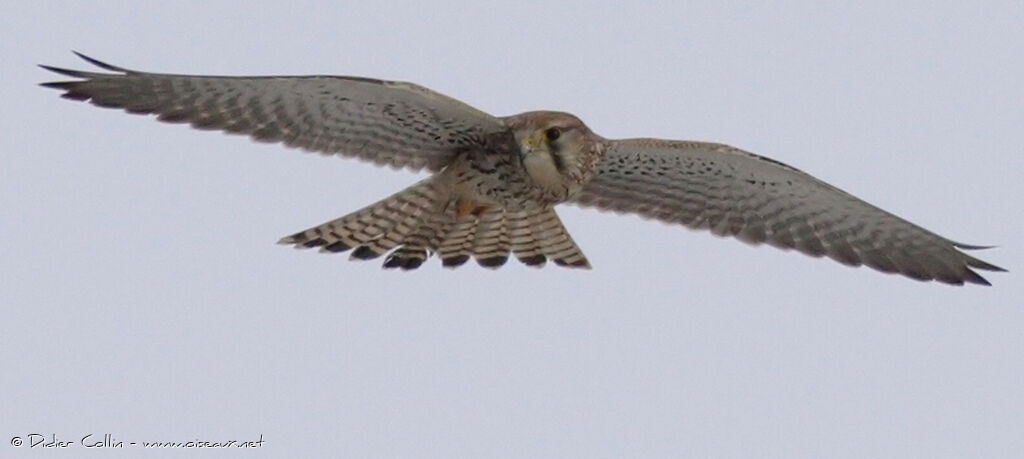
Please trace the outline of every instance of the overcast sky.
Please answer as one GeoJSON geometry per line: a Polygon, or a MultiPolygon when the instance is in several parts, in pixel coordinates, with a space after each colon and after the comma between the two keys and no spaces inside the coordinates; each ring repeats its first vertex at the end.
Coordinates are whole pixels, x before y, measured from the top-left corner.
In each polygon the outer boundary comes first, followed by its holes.
{"type": "Polygon", "coordinates": [[[1011,457],[1024,452],[1024,203],[1024,7],[1018,1],[935,7],[929,2],[888,2],[837,9],[797,4],[622,6],[536,2],[427,4],[247,2],[9,2],[0,11],[0,306],[0,457],[193,457],[195,450],[139,451],[141,441],[265,441],[261,449],[205,452],[210,457],[1011,457]],[[1000,246],[976,255],[1011,271],[986,274],[994,287],[955,287],[925,283],[647,221],[566,206],[559,213],[595,268],[588,272],[527,268],[513,262],[493,273],[470,264],[451,272],[432,259],[415,273],[382,271],[378,264],[276,246],[277,238],[345,214],[417,181],[420,176],[343,159],[327,158],[62,100],[36,83],[61,79],[34,66],[38,63],[87,69],[71,48],[131,69],[200,74],[343,74],[415,81],[498,115],[547,108],[574,112],[603,137],[649,136],[719,141],[784,161],[956,241],[1000,246]],[[64,451],[11,445],[33,432],[73,443],[64,451]],[[125,441],[122,449],[85,455],[81,437],[125,441]]]}

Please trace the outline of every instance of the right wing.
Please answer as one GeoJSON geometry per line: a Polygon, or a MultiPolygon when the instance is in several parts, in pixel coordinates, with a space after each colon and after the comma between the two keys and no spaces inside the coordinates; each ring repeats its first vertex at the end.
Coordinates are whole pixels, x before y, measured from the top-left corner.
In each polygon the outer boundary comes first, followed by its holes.
{"type": "Polygon", "coordinates": [[[397,168],[441,170],[461,148],[486,142],[489,134],[506,130],[500,120],[459,101],[415,84],[344,76],[223,77],[148,73],[116,67],[76,53],[85,60],[112,73],[89,72],[42,66],[46,69],[82,80],[46,83],[41,86],[64,90],[63,98],[92,102],[99,107],[121,108],[130,113],[156,114],[159,121],[189,123],[195,128],[245,134],[258,141],[277,142],[311,151],[357,158],[397,168]]]}

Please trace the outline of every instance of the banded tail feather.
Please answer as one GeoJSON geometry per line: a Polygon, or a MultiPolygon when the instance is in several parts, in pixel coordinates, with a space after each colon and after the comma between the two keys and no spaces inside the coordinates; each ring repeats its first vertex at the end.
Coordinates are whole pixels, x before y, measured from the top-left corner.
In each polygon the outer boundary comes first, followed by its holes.
{"type": "Polygon", "coordinates": [[[508,238],[511,249],[517,259],[526,265],[540,267],[544,265],[549,259],[557,265],[562,266],[589,269],[590,265],[585,256],[572,239],[562,224],[553,208],[542,208],[529,211],[514,212],[507,215],[507,224],[508,238]]]}
{"type": "Polygon", "coordinates": [[[342,217],[280,239],[279,243],[293,245],[297,248],[310,248],[319,247],[321,252],[338,253],[353,250],[350,258],[367,260],[376,258],[405,242],[413,231],[428,219],[423,218],[437,212],[440,192],[432,180],[426,179],[400,192],[390,196],[376,203],[342,217]]]}
{"type": "Polygon", "coordinates": [[[278,243],[291,245],[301,249],[319,247],[320,252],[337,253],[351,251],[350,259],[370,260],[386,255],[383,268],[410,270],[418,268],[433,254],[438,254],[444,267],[453,268],[463,265],[472,257],[481,266],[495,270],[504,265],[511,254],[528,266],[542,267],[548,259],[561,266],[590,269],[588,261],[566,230],[552,207],[510,213],[499,208],[492,208],[478,214],[472,213],[460,216],[456,211],[456,201],[431,179],[426,179],[400,192],[348,215],[282,238],[278,243]]]}

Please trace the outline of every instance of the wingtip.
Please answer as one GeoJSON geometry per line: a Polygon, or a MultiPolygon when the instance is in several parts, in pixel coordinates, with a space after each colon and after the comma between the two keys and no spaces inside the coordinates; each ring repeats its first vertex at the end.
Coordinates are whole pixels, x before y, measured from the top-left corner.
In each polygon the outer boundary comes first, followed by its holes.
{"type": "Polygon", "coordinates": [[[958,281],[960,282],[946,282],[955,285],[964,285],[971,284],[985,286],[991,286],[992,284],[986,279],[982,276],[976,272],[970,269],[965,269],[962,277],[958,281]]]}
{"type": "Polygon", "coordinates": [[[75,50],[71,50],[75,55],[89,63],[101,68],[107,70],[115,72],[128,73],[130,72],[130,70],[112,65],[88,56],[82,53],[75,50]]]}
{"type": "MultiPolygon", "coordinates": [[[[1007,272],[1007,270],[1003,268],[965,254],[968,259],[967,264],[969,267],[986,271],[997,272],[1007,272]]],[[[996,248],[999,246],[993,245],[987,246],[967,244],[953,241],[953,246],[960,250],[983,250],[996,248]]],[[[991,285],[986,280],[985,285],[991,285]]]]}
{"type": "Polygon", "coordinates": [[[42,64],[36,64],[41,68],[45,70],[53,72],[58,74],[75,78],[88,78],[87,72],[85,72],[74,70],[58,67],[42,64]]]}
{"type": "Polygon", "coordinates": [[[982,270],[994,272],[1007,272],[1007,270],[1003,268],[981,260],[976,258],[971,257],[968,261],[967,264],[969,267],[982,270]]]}
{"type": "Polygon", "coordinates": [[[976,245],[968,244],[957,242],[953,242],[953,245],[957,248],[965,250],[984,250],[996,248],[999,246],[995,245],[976,245]]]}

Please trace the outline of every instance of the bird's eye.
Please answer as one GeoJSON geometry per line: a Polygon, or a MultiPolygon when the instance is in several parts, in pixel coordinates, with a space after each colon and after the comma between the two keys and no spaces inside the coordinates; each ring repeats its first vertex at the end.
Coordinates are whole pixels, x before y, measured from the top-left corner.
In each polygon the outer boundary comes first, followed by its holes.
{"type": "Polygon", "coordinates": [[[545,135],[548,141],[554,141],[559,138],[561,134],[561,130],[557,127],[553,127],[545,130],[545,135]]]}

